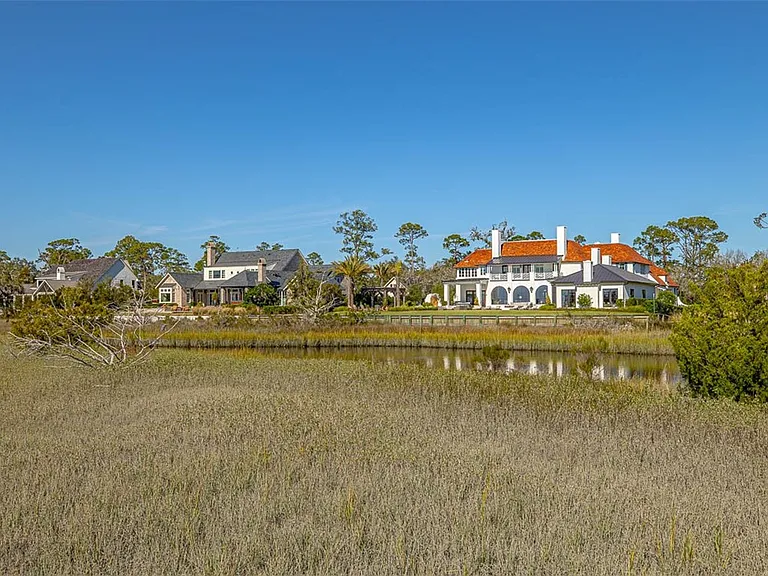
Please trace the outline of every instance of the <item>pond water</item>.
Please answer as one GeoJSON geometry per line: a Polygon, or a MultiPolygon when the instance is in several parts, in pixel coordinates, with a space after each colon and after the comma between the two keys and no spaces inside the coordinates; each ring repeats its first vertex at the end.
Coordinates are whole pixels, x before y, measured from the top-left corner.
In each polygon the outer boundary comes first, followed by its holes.
{"type": "Polygon", "coordinates": [[[485,370],[514,371],[535,375],[554,375],[559,376],[591,370],[593,378],[601,380],[641,378],[654,381],[664,387],[676,387],[682,379],[675,358],[670,356],[600,354],[590,358],[585,354],[549,352],[528,352],[510,351],[492,362],[484,358],[481,350],[450,350],[425,348],[369,347],[346,347],[342,348],[327,348],[265,349],[253,353],[270,357],[293,358],[313,358],[361,360],[389,363],[414,363],[438,369],[453,370],[485,370]]]}

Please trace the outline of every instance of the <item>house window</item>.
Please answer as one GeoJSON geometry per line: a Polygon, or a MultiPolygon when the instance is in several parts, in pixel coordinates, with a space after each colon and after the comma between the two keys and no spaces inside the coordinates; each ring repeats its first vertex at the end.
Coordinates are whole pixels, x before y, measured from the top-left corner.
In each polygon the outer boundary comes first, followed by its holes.
{"type": "Polygon", "coordinates": [[[568,308],[575,307],[576,303],[576,289],[565,289],[561,291],[561,306],[564,308],[568,308]]]}
{"type": "Polygon", "coordinates": [[[635,292],[634,288],[630,288],[629,291],[629,296],[632,298],[636,297],[635,296],[635,292]]]}
{"type": "Polygon", "coordinates": [[[209,270],[208,273],[208,279],[220,279],[224,278],[224,271],[220,270],[209,270]]]}
{"type": "Polygon", "coordinates": [[[617,287],[612,289],[603,289],[603,307],[613,307],[616,305],[618,298],[618,291],[617,287]]]}
{"type": "Polygon", "coordinates": [[[530,302],[530,292],[528,287],[524,286],[517,286],[513,292],[513,301],[517,303],[525,303],[530,302]]]}
{"type": "Polygon", "coordinates": [[[508,273],[508,266],[506,265],[502,265],[501,269],[501,273],[505,274],[508,273]]]}
{"type": "Polygon", "coordinates": [[[173,303],[173,288],[169,287],[159,288],[159,303],[173,303]]]}
{"type": "Polygon", "coordinates": [[[546,264],[534,264],[534,275],[535,279],[545,279],[554,277],[554,265],[550,263],[546,264]]]}
{"type": "Polygon", "coordinates": [[[645,264],[639,264],[635,263],[633,269],[634,273],[639,274],[648,274],[649,272],[649,266],[645,264]]]}
{"type": "Polygon", "coordinates": [[[542,285],[537,288],[535,293],[536,303],[540,305],[546,303],[548,296],[548,286],[542,285]]]}
{"type": "Polygon", "coordinates": [[[627,268],[627,264],[625,263],[614,263],[613,265],[621,269],[626,270],[627,268]]]}
{"type": "Polygon", "coordinates": [[[491,304],[496,305],[506,305],[508,301],[508,295],[507,291],[504,287],[498,286],[491,291],[491,304]]]}
{"type": "Polygon", "coordinates": [[[647,298],[646,293],[646,289],[642,289],[642,298],[645,299],[647,298]]]}

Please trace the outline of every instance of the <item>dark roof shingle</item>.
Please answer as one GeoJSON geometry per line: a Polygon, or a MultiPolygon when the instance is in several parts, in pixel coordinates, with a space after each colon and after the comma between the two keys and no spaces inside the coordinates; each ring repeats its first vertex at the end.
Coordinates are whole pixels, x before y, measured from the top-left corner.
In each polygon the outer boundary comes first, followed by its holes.
{"type": "Polygon", "coordinates": [[[551,279],[550,284],[571,284],[580,285],[589,284],[594,285],[608,283],[634,283],[656,285],[655,281],[643,276],[635,274],[614,266],[598,264],[592,266],[593,272],[592,282],[586,283],[583,280],[583,269],[569,275],[551,279]]]}

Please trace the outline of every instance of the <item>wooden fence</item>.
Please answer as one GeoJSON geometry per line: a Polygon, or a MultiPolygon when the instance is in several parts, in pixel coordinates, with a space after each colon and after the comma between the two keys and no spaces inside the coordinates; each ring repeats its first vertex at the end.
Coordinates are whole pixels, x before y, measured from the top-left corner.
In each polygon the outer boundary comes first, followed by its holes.
{"type": "Polygon", "coordinates": [[[542,315],[490,315],[486,316],[480,315],[437,314],[403,315],[390,314],[384,315],[375,315],[367,318],[371,321],[392,324],[416,326],[489,326],[493,325],[554,327],[561,326],[576,326],[599,322],[620,324],[625,323],[641,324],[648,330],[650,326],[650,317],[646,315],[620,314],[589,314],[567,315],[560,314],[542,315]]]}

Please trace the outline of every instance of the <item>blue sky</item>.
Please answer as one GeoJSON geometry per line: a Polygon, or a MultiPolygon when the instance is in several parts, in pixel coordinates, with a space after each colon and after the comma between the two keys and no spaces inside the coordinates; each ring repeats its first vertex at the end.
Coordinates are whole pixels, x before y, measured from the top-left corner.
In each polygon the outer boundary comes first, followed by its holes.
{"type": "Polygon", "coordinates": [[[247,249],[264,240],[321,253],[327,261],[337,258],[340,239],[330,230],[339,213],[361,207],[378,222],[377,245],[398,248],[393,235],[403,221],[419,222],[429,231],[421,250],[429,262],[442,257],[442,237],[506,219],[523,233],[538,229],[551,238],[558,223],[591,240],[608,241],[610,232],[619,231],[628,243],[647,225],[701,213],[715,218],[731,237],[728,246],[751,252],[768,246],[768,232],[753,227],[751,218],[768,208],[768,3],[417,3],[227,3],[0,3],[0,250],[32,258],[51,239],[75,236],[100,255],[127,233],[176,247],[196,260],[201,242],[217,233],[234,248],[247,249]]]}

